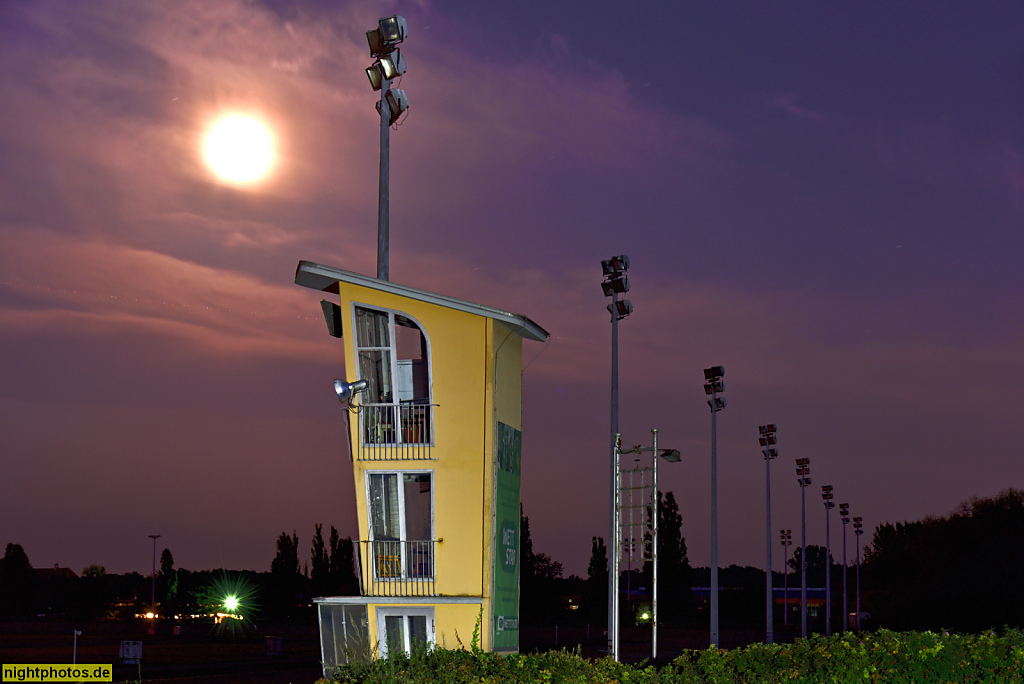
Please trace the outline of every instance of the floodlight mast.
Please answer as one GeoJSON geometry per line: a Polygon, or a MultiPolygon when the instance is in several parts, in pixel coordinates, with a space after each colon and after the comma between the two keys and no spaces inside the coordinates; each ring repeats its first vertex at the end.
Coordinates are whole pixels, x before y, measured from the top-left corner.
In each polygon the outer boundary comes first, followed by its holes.
{"type": "Polygon", "coordinates": [[[848,573],[846,548],[846,529],[847,525],[850,521],[849,514],[849,503],[840,503],[840,512],[843,529],[843,621],[842,626],[843,632],[848,631],[848,625],[849,621],[848,614],[848,598],[847,579],[848,573]]]}
{"type": "Polygon", "coordinates": [[[792,543],[792,534],[791,530],[780,530],[780,536],[781,544],[784,549],[784,599],[783,603],[784,607],[784,626],[788,628],[788,548],[792,543]]]}
{"type": "Polygon", "coordinates": [[[861,631],[861,616],[860,593],[860,537],[863,533],[862,522],[862,517],[853,517],[854,530],[857,542],[856,559],[857,568],[856,569],[856,628],[858,632],[861,631]]]}
{"type": "Polygon", "coordinates": [[[389,167],[390,127],[409,106],[404,92],[398,89],[391,90],[391,80],[403,74],[406,70],[405,63],[397,47],[407,36],[406,20],[398,15],[379,19],[377,28],[366,32],[371,55],[376,61],[366,71],[374,90],[381,90],[380,101],[376,104],[380,117],[380,150],[378,220],[377,279],[389,280],[389,167]]]}
{"type": "Polygon", "coordinates": [[[805,494],[806,488],[812,483],[809,473],[809,458],[796,459],[798,480],[801,490],[801,589],[801,634],[802,638],[807,638],[807,595],[806,572],[807,568],[806,545],[806,517],[805,494]]]}
{"type": "Polygon", "coordinates": [[[704,369],[705,383],[704,387],[706,394],[712,396],[707,402],[710,408],[712,420],[711,451],[711,550],[710,643],[712,647],[717,648],[719,643],[718,568],[717,478],[717,413],[727,406],[726,400],[717,395],[725,389],[722,379],[724,375],[724,366],[715,366],[704,369]]]}
{"type": "Polygon", "coordinates": [[[629,284],[625,274],[629,267],[629,258],[624,254],[601,262],[605,281],[601,283],[604,294],[613,298],[607,308],[611,316],[612,332],[611,387],[611,415],[610,420],[611,450],[609,548],[608,625],[608,653],[614,660],[618,661],[618,584],[617,579],[618,547],[618,525],[617,521],[618,493],[618,466],[619,444],[618,407],[618,321],[628,316],[633,310],[630,300],[618,300],[618,294],[629,291],[629,284]]]}
{"type": "Polygon", "coordinates": [[[825,560],[826,566],[826,637],[831,637],[831,605],[832,601],[831,582],[830,530],[830,511],[834,507],[833,496],[833,489],[832,485],[822,485],[822,494],[825,510],[826,508],[826,556],[825,560]]]}
{"type": "Polygon", "coordinates": [[[766,643],[771,645],[774,641],[773,587],[772,548],[771,532],[770,463],[772,459],[777,458],[779,452],[774,446],[777,442],[775,434],[777,429],[775,424],[759,425],[759,440],[766,466],[766,643]]]}

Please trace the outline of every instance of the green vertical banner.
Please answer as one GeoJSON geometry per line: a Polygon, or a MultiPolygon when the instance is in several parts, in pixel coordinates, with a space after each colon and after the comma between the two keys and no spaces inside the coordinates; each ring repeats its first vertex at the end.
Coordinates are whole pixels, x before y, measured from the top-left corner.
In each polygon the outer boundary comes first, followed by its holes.
{"type": "Polygon", "coordinates": [[[520,532],[520,499],[522,432],[501,422],[497,422],[496,430],[495,515],[495,553],[493,614],[494,636],[494,651],[517,651],[519,646],[519,590],[520,568],[519,552],[520,532]]]}

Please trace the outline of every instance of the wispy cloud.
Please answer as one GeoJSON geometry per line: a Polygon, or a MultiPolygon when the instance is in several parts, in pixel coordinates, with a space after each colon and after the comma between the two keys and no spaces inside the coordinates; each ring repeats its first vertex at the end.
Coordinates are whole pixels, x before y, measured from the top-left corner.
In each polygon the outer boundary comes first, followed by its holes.
{"type": "Polygon", "coordinates": [[[825,115],[805,107],[799,104],[799,96],[793,92],[787,92],[775,95],[770,98],[769,103],[772,106],[796,117],[816,121],[824,121],[828,119],[825,115]]]}

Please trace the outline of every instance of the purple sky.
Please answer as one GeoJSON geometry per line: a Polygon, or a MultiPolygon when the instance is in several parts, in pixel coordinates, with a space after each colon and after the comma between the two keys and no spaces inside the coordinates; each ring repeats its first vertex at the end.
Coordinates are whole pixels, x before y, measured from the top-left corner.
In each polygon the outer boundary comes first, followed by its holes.
{"type": "Polygon", "coordinates": [[[728,408],[719,415],[720,561],[764,566],[764,464],[756,441],[758,424],[777,422],[781,458],[773,464],[773,544],[779,569],[778,528],[799,529],[800,498],[792,459],[811,458],[808,542],[825,543],[819,484],[831,484],[871,533],[877,524],[949,513],[961,500],[1024,485],[1020,425],[1024,388],[1024,2],[703,3],[453,2],[3,2],[0,8],[0,542],[22,543],[33,565],[148,572],[155,532],[182,568],[269,568],[278,534],[296,530],[306,550],[317,521],[355,535],[353,484],[330,380],[340,375],[341,345],[327,335],[315,293],[292,284],[301,258],[369,274],[375,273],[378,119],[364,70],[370,63],[364,35],[379,17],[401,12],[409,21],[404,88],[412,106],[391,139],[391,280],[525,314],[553,333],[549,344],[525,343],[523,499],[537,549],[585,575],[592,535],[606,535],[610,333],[599,261],[619,253],[630,255],[633,315],[620,326],[621,424],[628,446],[648,440],[652,426],[685,457],[660,473],[680,502],[691,562],[709,563],[710,418],[702,388],[704,366],[724,364],[728,408]],[[280,159],[270,180],[251,190],[222,185],[199,158],[200,136],[219,113],[255,112],[273,124],[280,159]]]}

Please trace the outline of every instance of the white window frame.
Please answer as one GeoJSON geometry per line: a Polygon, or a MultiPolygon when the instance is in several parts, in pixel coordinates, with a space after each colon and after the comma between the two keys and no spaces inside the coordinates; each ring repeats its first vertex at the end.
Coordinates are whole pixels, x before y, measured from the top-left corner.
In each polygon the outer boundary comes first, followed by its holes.
{"type": "MultiPolygon", "coordinates": [[[[427,375],[427,399],[428,404],[433,404],[432,362],[432,351],[430,338],[423,324],[412,316],[402,311],[352,301],[351,313],[352,329],[355,333],[353,340],[355,355],[355,367],[360,373],[360,351],[379,351],[387,348],[389,355],[389,363],[391,376],[392,404],[400,404],[397,397],[398,385],[398,360],[395,315],[401,316],[414,323],[425,340],[427,375]],[[356,309],[363,309],[388,315],[389,347],[371,346],[360,346],[356,309]]],[[[431,441],[433,441],[433,432],[431,428],[431,441]]]]}
{"type": "Polygon", "coordinates": [[[430,578],[408,577],[408,567],[406,553],[406,542],[410,541],[407,537],[405,509],[405,493],[401,477],[405,475],[429,475],[431,487],[430,492],[430,540],[423,540],[432,543],[436,538],[435,520],[436,480],[434,469],[407,469],[399,470],[390,469],[386,470],[365,470],[364,475],[364,488],[366,500],[367,528],[367,536],[370,543],[370,570],[375,582],[385,578],[378,577],[378,570],[374,555],[374,541],[374,531],[370,482],[371,475],[395,475],[398,480],[397,492],[398,498],[399,539],[401,579],[411,581],[425,579],[433,580],[436,573],[436,566],[430,578]]]}
{"type": "Polygon", "coordinates": [[[385,617],[402,617],[403,644],[406,656],[411,655],[411,640],[408,622],[408,617],[425,617],[428,649],[433,649],[436,644],[435,615],[433,606],[420,606],[416,607],[377,607],[376,611],[378,644],[380,658],[388,658],[387,645],[386,622],[385,617]]]}
{"type": "MultiPolygon", "coordinates": [[[[373,404],[377,407],[395,407],[395,412],[400,411],[401,402],[398,398],[398,342],[396,334],[397,324],[393,321],[396,315],[409,319],[419,330],[425,341],[427,372],[427,387],[426,406],[432,407],[434,398],[433,353],[430,344],[430,338],[425,327],[414,317],[403,311],[353,301],[351,309],[352,329],[355,333],[352,340],[352,344],[355,351],[355,365],[356,373],[361,373],[361,366],[359,360],[359,351],[381,351],[387,348],[391,390],[391,403],[373,404]],[[387,314],[388,347],[374,346],[359,346],[359,328],[357,322],[356,309],[361,309],[387,314]]],[[[400,430],[395,427],[393,441],[372,442],[376,445],[399,444],[409,443],[414,444],[433,445],[434,441],[433,410],[426,409],[426,414],[429,418],[429,423],[426,427],[429,433],[429,440],[422,442],[417,441],[405,442],[400,430]]],[[[359,418],[359,444],[363,443],[366,437],[364,419],[359,418]]],[[[372,409],[378,413],[382,408],[372,409]]]]}

